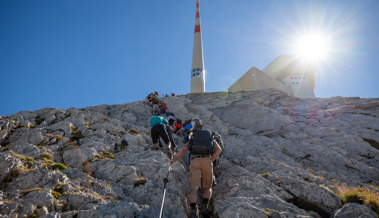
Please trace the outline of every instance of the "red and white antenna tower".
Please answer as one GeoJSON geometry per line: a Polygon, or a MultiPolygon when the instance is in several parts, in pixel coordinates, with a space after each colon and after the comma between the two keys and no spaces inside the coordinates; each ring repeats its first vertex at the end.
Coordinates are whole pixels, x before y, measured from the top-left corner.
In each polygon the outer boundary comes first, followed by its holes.
{"type": "Polygon", "coordinates": [[[200,14],[199,5],[199,0],[196,0],[196,8],[195,29],[194,34],[193,55],[192,61],[191,80],[191,93],[204,93],[205,91],[205,75],[203,59],[202,37],[201,36],[200,14]]]}

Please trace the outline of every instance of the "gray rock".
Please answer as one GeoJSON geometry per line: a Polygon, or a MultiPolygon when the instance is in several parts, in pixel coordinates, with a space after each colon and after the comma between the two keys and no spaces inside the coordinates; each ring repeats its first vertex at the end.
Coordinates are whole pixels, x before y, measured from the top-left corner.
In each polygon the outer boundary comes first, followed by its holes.
{"type": "Polygon", "coordinates": [[[361,205],[357,203],[349,203],[347,204],[346,204],[340,209],[335,212],[333,217],[336,218],[348,218],[352,217],[363,218],[376,218],[378,215],[373,211],[366,205],[361,205]]]}
{"type": "MultiPolygon", "coordinates": [[[[221,132],[225,147],[220,163],[220,170],[215,172],[218,185],[214,187],[211,205],[214,216],[223,217],[352,217],[372,217],[376,214],[366,206],[354,204],[342,205],[334,185],[344,183],[350,188],[363,187],[379,186],[379,108],[378,99],[368,99],[335,97],[323,99],[297,99],[277,90],[268,89],[258,91],[235,93],[220,92],[216,93],[192,94],[163,99],[170,110],[183,121],[196,117],[200,118],[208,130],[221,132]]],[[[149,106],[140,101],[125,104],[63,109],[49,108],[33,111],[23,111],[13,115],[0,117],[0,216],[5,217],[31,216],[35,214],[40,217],[159,217],[164,186],[163,179],[168,176],[163,217],[187,217],[189,210],[188,194],[189,188],[188,155],[183,156],[182,161],[170,165],[169,160],[162,150],[149,150],[152,143],[149,124],[151,116],[149,106]],[[70,168],[63,170],[52,166],[58,162],[70,168]]],[[[179,149],[183,147],[182,138],[177,136],[179,149]]]]}
{"type": "Polygon", "coordinates": [[[20,159],[12,157],[9,153],[1,153],[0,156],[0,185],[2,185],[4,180],[12,178],[11,177],[13,172],[14,173],[18,173],[20,168],[22,167],[22,163],[20,160],[20,159]]]}

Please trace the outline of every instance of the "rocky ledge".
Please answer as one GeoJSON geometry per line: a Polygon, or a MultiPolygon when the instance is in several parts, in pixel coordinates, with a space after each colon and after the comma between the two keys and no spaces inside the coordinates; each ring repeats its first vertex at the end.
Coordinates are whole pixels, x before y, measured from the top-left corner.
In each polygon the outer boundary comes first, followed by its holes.
{"type": "MultiPolygon", "coordinates": [[[[164,98],[170,110],[183,120],[199,117],[207,129],[220,131],[225,145],[224,153],[220,159],[220,169],[215,172],[218,184],[213,188],[212,217],[377,217],[379,198],[379,98],[370,99],[335,97],[323,99],[297,99],[277,90],[269,89],[254,92],[193,94],[164,98]]],[[[149,150],[152,143],[148,123],[151,117],[150,108],[141,101],[117,105],[103,105],[84,108],[57,109],[49,108],[33,111],[23,111],[13,115],[0,117],[0,217],[159,217],[164,189],[163,179],[168,175],[168,179],[163,217],[187,217],[189,185],[186,160],[174,163],[169,174],[169,159],[161,150],[149,150]]],[[[183,146],[181,138],[177,137],[179,148],[183,146]]]]}

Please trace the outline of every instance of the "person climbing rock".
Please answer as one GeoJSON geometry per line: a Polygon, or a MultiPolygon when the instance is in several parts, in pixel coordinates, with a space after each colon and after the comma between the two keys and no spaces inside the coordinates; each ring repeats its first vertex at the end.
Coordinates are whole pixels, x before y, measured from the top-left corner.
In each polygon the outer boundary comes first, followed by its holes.
{"type": "Polygon", "coordinates": [[[213,162],[222,152],[221,148],[213,138],[211,132],[207,130],[203,129],[202,123],[199,119],[195,118],[192,120],[193,129],[191,130],[188,143],[179,151],[171,161],[172,164],[179,159],[189,150],[191,155],[190,162],[190,183],[191,189],[189,197],[190,204],[191,208],[191,212],[190,217],[199,217],[199,207],[202,214],[203,214],[208,212],[208,208],[209,202],[211,198],[212,192],[213,168],[213,162]],[[200,188],[204,188],[203,198],[198,208],[198,201],[197,196],[200,188]]]}
{"type": "Polygon", "coordinates": [[[170,159],[171,157],[171,150],[170,152],[171,147],[171,143],[168,134],[166,130],[166,124],[168,124],[168,121],[163,117],[157,115],[153,117],[152,117],[149,122],[151,129],[151,136],[153,143],[152,150],[156,150],[161,147],[163,147],[159,139],[161,137],[164,141],[166,144],[166,152],[170,159]]]}
{"type": "Polygon", "coordinates": [[[161,99],[159,106],[160,111],[160,115],[165,115],[168,110],[166,103],[162,100],[161,99]]]}
{"type": "Polygon", "coordinates": [[[176,121],[176,118],[174,113],[170,112],[166,112],[165,114],[167,117],[167,119],[170,125],[173,125],[174,121],[176,121]]]}

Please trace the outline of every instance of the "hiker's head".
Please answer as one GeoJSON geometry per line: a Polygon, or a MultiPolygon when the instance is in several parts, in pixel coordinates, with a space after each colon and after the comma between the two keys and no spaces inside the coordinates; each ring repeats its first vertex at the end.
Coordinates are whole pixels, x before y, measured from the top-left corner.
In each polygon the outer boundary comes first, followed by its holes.
{"type": "Polygon", "coordinates": [[[158,95],[158,91],[155,91],[155,95],[158,95]]]}
{"type": "Polygon", "coordinates": [[[196,118],[193,118],[191,123],[193,128],[193,130],[195,130],[202,129],[203,127],[203,125],[200,119],[196,118]]]}

